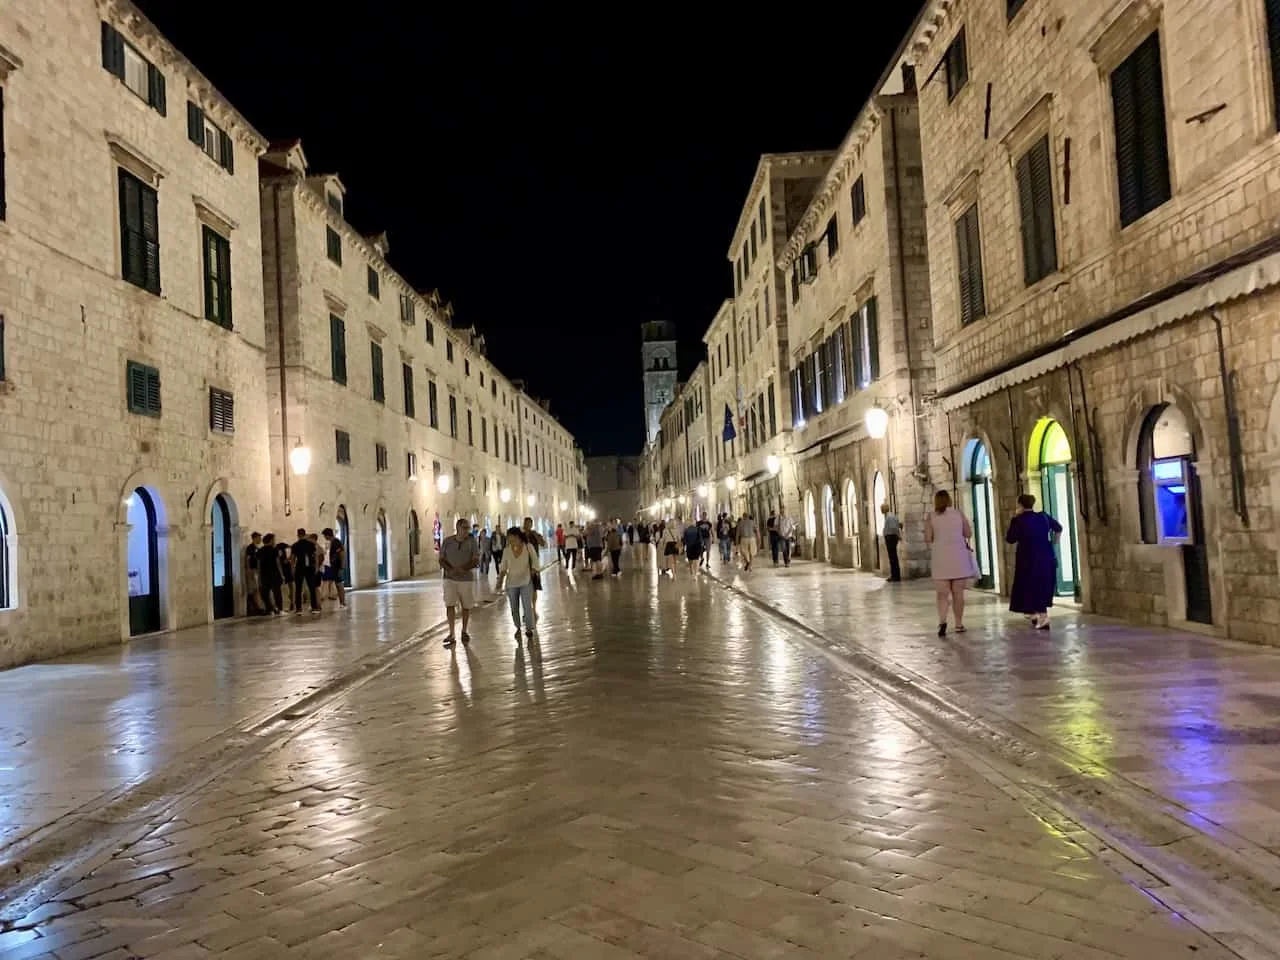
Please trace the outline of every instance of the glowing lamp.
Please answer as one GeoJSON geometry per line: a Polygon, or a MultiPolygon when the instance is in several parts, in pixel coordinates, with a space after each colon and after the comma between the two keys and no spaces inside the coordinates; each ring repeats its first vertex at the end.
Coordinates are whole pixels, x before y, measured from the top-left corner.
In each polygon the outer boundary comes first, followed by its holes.
{"type": "Polygon", "coordinates": [[[705,499],[708,496],[709,490],[708,486],[704,483],[699,485],[697,489],[698,496],[705,499]]]}
{"type": "Polygon", "coordinates": [[[536,505],[537,501],[536,495],[531,493],[526,497],[526,502],[529,507],[532,507],[536,505]]]}
{"type": "Polygon", "coordinates": [[[504,504],[506,504],[510,502],[512,495],[510,488],[502,488],[499,494],[500,501],[504,504]]]}
{"type": "Polygon", "coordinates": [[[446,473],[441,473],[436,480],[436,485],[438,490],[442,495],[448,492],[450,488],[450,476],[446,473]]]}
{"type": "Polygon", "coordinates": [[[568,504],[566,500],[561,500],[559,503],[559,510],[563,511],[567,510],[568,504]]]}
{"type": "Polygon", "coordinates": [[[309,448],[302,445],[300,441],[290,452],[290,464],[293,474],[301,476],[308,474],[310,469],[312,456],[309,448]]]}
{"type": "Polygon", "coordinates": [[[886,435],[889,418],[888,412],[879,407],[872,407],[866,411],[865,418],[866,429],[870,437],[874,439],[881,439],[886,435]]]}
{"type": "Polygon", "coordinates": [[[731,492],[735,489],[737,481],[735,477],[730,476],[730,477],[725,478],[725,485],[727,490],[731,492]]]}
{"type": "Polygon", "coordinates": [[[766,459],[766,466],[769,473],[773,476],[777,476],[780,471],[781,463],[778,456],[771,454],[766,459]]]}

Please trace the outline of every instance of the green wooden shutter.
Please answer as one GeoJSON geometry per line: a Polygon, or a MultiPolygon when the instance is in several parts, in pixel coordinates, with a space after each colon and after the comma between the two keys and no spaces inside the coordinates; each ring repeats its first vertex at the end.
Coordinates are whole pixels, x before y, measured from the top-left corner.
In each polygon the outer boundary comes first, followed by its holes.
{"type": "Polygon", "coordinates": [[[334,381],[345,385],[347,381],[345,347],[345,325],[343,320],[332,313],[330,317],[331,339],[331,373],[334,381]]]}
{"type": "Polygon", "coordinates": [[[1146,39],[1111,75],[1120,221],[1122,226],[1127,226],[1168,200],[1171,195],[1159,37],[1158,31],[1146,39]]]}
{"type": "Polygon", "coordinates": [[[854,313],[849,323],[848,328],[853,360],[853,370],[852,383],[855,390],[863,390],[867,385],[864,375],[864,355],[863,316],[861,308],[854,313]]]}
{"type": "Polygon", "coordinates": [[[146,404],[148,413],[159,415],[161,410],[160,374],[156,368],[147,368],[146,391],[146,404]]]}
{"type": "Polygon", "coordinates": [[[219,142],[218,148],[220,162],[228,172],[234,174],[234,151],[233,142],[227,131],[218,130],[219,142]]]}
{"type": "Polygon", "coordinates": [[[204,149],[204,111],[196,104],[188,100],[187,120],[189,140],[204,149]]]}
{"type": "Polygon", "coordinates": [[[217,256],[213,238],[213,231],[207,226],[202,226],[202,262],[204,277],[204,314],[207,319],[217,322],[215,304],[215,272],[217,265],[217,256]]]}
{"type": "Polygon", "coordinates": [[[124,43],[122,35],[104,20],[101,24],[102,46],[102,66],[110,73],[123,81],[125,72],[124,61],[124,43]]]}
{"type": "Polygon", "coordinates": [[[230,259],[230,243],[226,238],[218,237],[217,249],[218,259],[218,278],[221,290],[220,302],[222,307],[221,325],[229,330],[233,328],[232,297],[232,277],[230,259]]]}
{"type": "Polygon", "coordinates": [[[0,220],[5,219],[7,213],[6,200],[5,173],[5,148],[4,125],[4,89],[0,86],[0,220]]]}
{"type": "Polygon", "coordinates": [[[1052,185],[1052,168],[1048,136],[1044,136],[1030,151],[1030,170],[1038,260],[1041,278],[1057,270],[1057,258],[1052,185]]]}
{"type": "Polygon", "coordinates": [[[1041,278],[1035,211],[1035,206],[1031,166],[1031,152],[1027,151],[1019,159],[1016,166],[1016,180],[1018,196],[1024,272],[1024,284],[1029,286],[1041,278]]]}
{"type": "Polygon", "coordinates": [[[161,293],[160,272],[160,254],[158,212],[158,195],[156,191],[139,182],[144,277],[144,287],[151,292],[157,294],[161,293]]]}
{"type": "Polygon", "coordinates": [[[880,378],[880,363],[878,329],[878,298],[872,297],[867,302],[864,308],[866,312],[866,334],[867,340],[866,347],[868,362],[869,382],[874,382],[880,378]]]}
{"type": "Polygon", "coordinates": [[[132,413],[146,413],[146,375],[145,368],[141,365],[132,361],[128,361],[126,367],[127,408],[132,413]]]}
{"type": "Polygon", "coordinates": [[[1265,0],[1265,13],[1267,28],[1272,91],[1273,95],[1273,117],[1278,127],[1280,127],[1280,0],[1265,0]]]}
{"type": "Polygon", "coordinates": [[[153,107],[163,116],[167,115],[166,90],[164,74],[153,64],[148,61],[148,102],[153,107]]]}
{"type": "Polygon", "coordinates": [[[383,371],[383,354],[382,347],[376,343],[371,343],[371,362],[372,394],[374,401],[381,403],[385,403],[385,387],[383,371]]]}

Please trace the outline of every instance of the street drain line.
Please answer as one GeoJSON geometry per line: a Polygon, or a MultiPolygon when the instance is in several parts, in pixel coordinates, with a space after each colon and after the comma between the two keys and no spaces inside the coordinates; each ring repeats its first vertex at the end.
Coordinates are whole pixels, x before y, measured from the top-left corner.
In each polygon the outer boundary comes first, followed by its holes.
{"type": "MultiPolygon", "coordinates": [[[[356,660],[317,687],[283,704],[248,718],[174,757],[159,771],[109,791],[0,849],[0,933],[10,929],[31,911],[92,872],[154,828],[157,821],[213,781],[258,756],[282,745],[319,717],[320,711],[383,673],[446,629],[444,622],[417,632],[388,648],[356,660]]],[[[489,606],[492,599],[476,605],[489,606]]]]}
{"type": "Polygon", "coordinates": [[[1003,717],[983,711],[958,692],[877,655],[855,641],[837,641],[786,610],[712,573],[710,579],[797,631],[802,642],[925,726],[920,732],[936,740],[940,733],[976,766],[994,772],[1001,788],[1014,793],[1047,823],[1066,817],[1065,833],[1075,827],[1093,836],[1102,847],[1089,850],[1148,894],[1186,918],[1233,953],[1251,958],[1280,958],[1274,945],[1280,944],[1280,857],[1217,825],[1206,824],[1192,812],[1124,778],[1103,765],[1091,762],[1003,717]],[[1117,855],[1132,865],[1116,864],[1117,855]]]}

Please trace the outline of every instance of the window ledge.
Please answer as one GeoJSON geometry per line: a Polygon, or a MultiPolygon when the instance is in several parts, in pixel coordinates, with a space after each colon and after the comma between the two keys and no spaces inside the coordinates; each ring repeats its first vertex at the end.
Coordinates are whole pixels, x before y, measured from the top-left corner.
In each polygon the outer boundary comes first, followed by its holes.
{"type": "Polygon", "coordinates": [[[21,58],[6,47],[0,43],[0,81],[7,80],[10,74],[14,71],[22,68],[23,62],[21,58]]]}
{"type": "Polygon", "coordinates": [[[212,202],[199,195],[193,195],[193,201],[196,208],[198,219],[218,231],[229,234],[239,228],[238,222],[215,206],[212,202]]]}
{"type": "Polygon", "coordinates": [[[141,149],[135,146],[122,135],[110,130],[104,130],[104,137],[115,161],[149,184],[154,189],[158,189],[161,180],[168,175],[166,170],[156,161],[147,156],[141,149]]]}

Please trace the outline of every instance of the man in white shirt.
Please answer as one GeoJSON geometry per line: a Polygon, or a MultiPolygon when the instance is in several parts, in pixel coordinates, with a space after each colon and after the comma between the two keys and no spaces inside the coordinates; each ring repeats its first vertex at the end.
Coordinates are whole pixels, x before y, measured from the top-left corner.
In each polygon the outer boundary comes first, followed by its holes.
{"type": "Polygon", "coordinates": [[[792,540],[794,536],[795,526],[794,522],[790,516],[786,514],[785,507],[780,507],[775,524],[775,528],[779,537],[781,553],[785,568],[790,566],[792,540]]]}
{"type": "Polygon", "coordinates": [[[737,531],[738,550],[744,561],[743,571],[749,571],[759,546],[759,541],[757,527],[754,519],[749,514],[744,513],[738,522],[737,531]]]}

